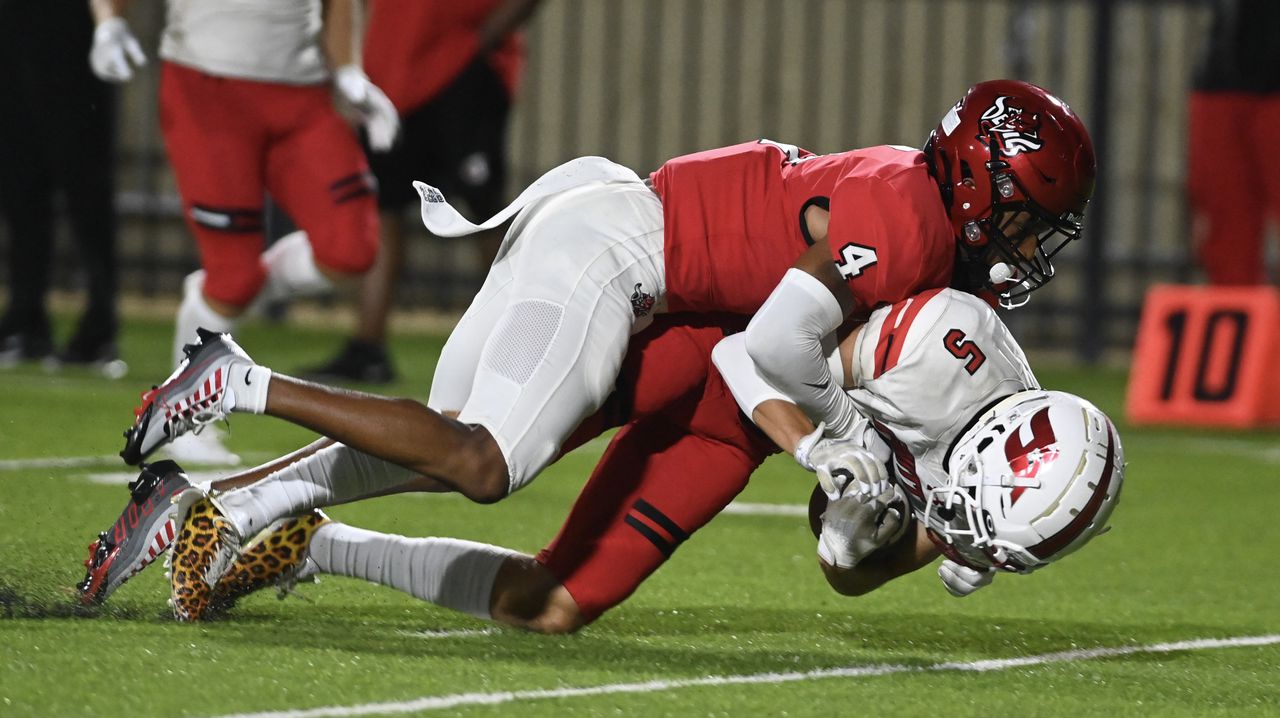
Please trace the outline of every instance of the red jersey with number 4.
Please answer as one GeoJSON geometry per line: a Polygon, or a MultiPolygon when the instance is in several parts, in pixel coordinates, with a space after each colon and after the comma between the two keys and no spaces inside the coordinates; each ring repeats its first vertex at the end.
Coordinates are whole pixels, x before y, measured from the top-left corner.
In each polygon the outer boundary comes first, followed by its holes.
{"type": "Polygon", "coordinates": [[[881,146],[819,156],[790,145],[761,140],[673,158],[650,176],[663,203],[668,310],[673,311],[727,311],[753,315],[797,258],[811,245],[802,214],[812,204],[829,210],[828,242],[834,259],[863,313],[883,304],[898,302],[924,289],[949,286],[956,250],[947,214],[920,150],[881,146]]]}
{"type": "Polygon", "coordinates": [[[943,464],[948,450],[977,412],[1002,397],[1039,386],[1022,351],[995,311],[981,298],[953,289],[930,290],[874,312],[858,336],[853,354],[859,386],[848,393],[862,415],[868,417],[893,452],[895,473],[903,483],[916,510],[923,511],[923,488],[940,486],[948,479],[943,464]]]}

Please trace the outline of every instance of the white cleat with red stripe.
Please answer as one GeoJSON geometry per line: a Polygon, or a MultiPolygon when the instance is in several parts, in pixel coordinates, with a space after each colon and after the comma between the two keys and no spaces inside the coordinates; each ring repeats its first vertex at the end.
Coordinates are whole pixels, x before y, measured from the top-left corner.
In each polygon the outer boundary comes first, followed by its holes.
{"type": "Polygon", "coordinates": [[[172,461],[161,461],[143,465],[138,478],[129,485],[131,496],[123,511],[111,528],[101,533],[89,546],[89,556],[85,562],[86,576],[78,586],[81,604],[89,605],[102,603],[121,585],[164,554],[175,537],[175,529],[171,504],[172,498],[193,485],[180,466],[172,461]]]}
{"type": "Polygon", "coordinates": [[[120,455],[128,465],[136,465],[161,446],[188,432],[198,433],[206,426],[225,417],[234,405],[234,395],[230,390],[231,372],[236,369],[247,372],[255,363],[234,341],[229,334],[211,332],[200,328],[197,342],[184,347],[185,358],[165,382],[142,395],[142,404],[135,410],[136,422],[125,432],[126,444],[120,455]]]}

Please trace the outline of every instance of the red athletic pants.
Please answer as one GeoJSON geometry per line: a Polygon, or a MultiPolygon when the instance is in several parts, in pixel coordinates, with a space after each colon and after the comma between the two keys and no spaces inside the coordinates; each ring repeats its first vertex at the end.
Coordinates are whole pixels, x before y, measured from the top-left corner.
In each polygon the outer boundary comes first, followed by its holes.
{"type": "Polygon", "coordinates": [[[727,333],[718,326],[675,325],[675,319],[659,317],[655,325],[633,339],[618,382],[619,389],[598,415],[590,418],[568,443],[569,447],[624,419],[626,423],[615,436],[579,496],[559,534],[537,557],[567,589],[588,622],[625,599],[668,558],[683,541],[717,515],[746,485],[751,474],[776,447],[742,416],[731,394],[710,363],[711,348],[727,333]]]}
{"type": "Polygon", "coordinates": [[[263,249],[262,220],[264,194],[268,193],[309,237],[318,266],[342,274],[359,274],[370,268],[377,252],[378,232],[374,185],[356,135],[333,108],[328,85],[299,86],[216,77],[173,63],[163,64],[160,94],[161,127],[183,204],[185,222],[197,240],[206,277],[204,293],[212,299],[235,306],[246,306],[260,291],[266,275],[259,258],[263,249]]]}

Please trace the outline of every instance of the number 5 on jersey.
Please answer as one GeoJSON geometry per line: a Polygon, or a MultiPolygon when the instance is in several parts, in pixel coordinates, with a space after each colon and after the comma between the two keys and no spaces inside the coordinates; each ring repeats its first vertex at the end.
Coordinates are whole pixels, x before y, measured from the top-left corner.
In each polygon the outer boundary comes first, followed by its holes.
{"type": "Polygon", "coordinates": [[[861,275],[863,271],[877,263],[878,259],[874,248],[853,243],[847,243],[840,250],[841,259],[836,260],[835,264],[843,277],[847,279],[852,279],[861,275]]]}

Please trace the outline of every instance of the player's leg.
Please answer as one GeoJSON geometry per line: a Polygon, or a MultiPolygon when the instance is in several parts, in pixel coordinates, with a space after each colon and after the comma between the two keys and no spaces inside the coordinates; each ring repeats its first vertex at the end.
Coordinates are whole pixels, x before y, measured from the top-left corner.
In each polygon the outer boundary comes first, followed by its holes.
{"type": "Polygon", "coordinates": [[[1245,141],[1229,128],[1247,128],[1257,121],[1257,104],[1252,98],[1241,94],[1196,92],[1191,95],[1188,118],[1188,193],[1192,208],[1196,215],[1197,255],[1211,283],[1228,285],[1261,283],[1265,279],[1262,243],[1266,209],[1263,181],[1254,156],[1259,150],[1253,142],[1245,141]]]}
{"type": "Polygon", "coordinates": [[[496,546],[448,538],[405,538],[333,523],[319,529],[312,540],[309,554],[321,572],[359,578],[392,587],[434,604],[537,632],[564,633],[576,631],[622,600],[659,567],[686,538],[717,514],[743,487],[760,460],[729,445],[680,432],[665,419],[656,419],[620,430],[596,468],[556,539],[536,558],[496,546]]]}
{"type": "Polygon", "coordinates": [[[185,222],[199,244],[202,269],[187,278],[177,318],[174,345],[174,364],[183,359],[182,346],[197,340],[197,327],[214,331],[232,331],[238,318],[260,291],[266,275],[259,261],[263,243],[262,227],[265,130],[254,106],[263,99],[255,96],[259,85],[212,77],[172,63],[163,64],[160,96],[161,128],[183,204],[185,222]]]}
{"type": "Polygon", "coordinates": [[[387,382],[392,380],[395,372],[386,349],[386,330],[404,260],[404,242],[407,229],[405,217],[411,207],[416,208],[419,198],[412,185],[413,180],[429,177],[436,166],[434,151],[437,146],[451,141],[436,131],[429,104],[410,111],[401,118],[401,133],[396,145],[389,152],[372,152],[365,143],[365,152],[369,166],[377,182],[377,203],[379,215],[379,246],[375,262],[361,280],[357,296],[356,326],[352,336],[338,354],[322,364],[303,370],[303,377],[317,381],[352,380],[387,382]]]}
{"type": "Polygon", "coordinates": [[[57,105],[61,88],[48,78],[52,70],[44,64],[56,54],[45,47],[70,33],[65,17],[74,14],[54,6],[9,3],[0,5],[0,67],[5,68],[6,103],[0,114],[0,220],[7,222],[9,250],[4,258],[10,298],[0,322],[0,361],[12,358],[37,359],[47,354],[51,347],[51,328],[45,306],[54,237],[52,196],[54,192],[51,147],[68,140],[51,127],[44,113],[57,105]]]}
{"type": "Polygon", "coordinates": [[[266,290],[274,298],[289,298],[324,292],[335,283],[362,275],[372,265],[377,252],[378,222],[373,180],[355,134],[333,109],[328,88],[311,86],[276,89],[268,120],[274,138],[266,148],[266,187],[303,232],[277,242],[286,246],[277,256],[263,257],[267,273],[266,290]]]}
{"type": "MultiPolygon", "coordinates": [[[[263,245],[263,148],[268,136],[259,110],[271,100],[261,95],[267,85],[214,77],[171,63],[163,63],[160,93],[161,128],[179,192],[183,199],[184,218],[197,243],[202,268],[185,277],[183,295],[176,316],[172,357],[176,365],[184,359],[186,346],[198,341],[198,329],[220,332],[232,331],[265,282],[265,272],[259,259],[263,245]]],[[[217,429],[178,438],[168,451],[174,459],[198,463],[238,465],[240,458],[223,447],[217,429]]]]}
{"type": "MultiPolygon", "coordinates": [[[[764,455],[745,452],[730,444],[683,432],[664,418],[656,417],[623,428],[615,437],[555,540],[536,557],[557,580],[565,595],[552,594],[544,609],[529,614],[530,602],[518,592],[495,592],[494,617],[509,623],[552,632],[569,632],[595,620],[605,611],[626,599],[642,582],[662,565],[685,540],[714,517],[741,491],[764,455]]],[[[520,574],[500,577],[521,586],[520,574]]]]}
{"type": "MultiPolygon", "coordinates": [[[[344,447],[335,448],[331,439],[321,439],[283,457],[212,482],[208,487],[227,503],[243,503],[248,493],[241,493],[269,477],[279,477],[294,491],[284,494],[287,504],[279,513],[291,517],[306,517],[315,506],[327,506],[398,493],[447,491],[447,487],[425,477],[408,477],[392,472],[369,471],[366,466],[380,467],[366,456],[351,461],[340,456],[344,447]],[[298,475],[325,476],[332,470],[348,470],[354,465],[363,474],[360,481],[348,485],[350,492],[339,495],[317,491],[316,486],[324,481],[297,482],[298,475]],[[315,457],[321,450],[328,450],[323,456],[315,457]]],[[[130,499],[117,520],[90,543],[86,577],[78,586],[81,603],[100,604],[125,582],[144,569],[168,549],[177,532],[170,510],[173,500],[193,485],[181,466],[171,460],[142,465],[138,479],[130,483],[130,499]]],[[[264,523],[245,533],[250,536],[269,524],[264,523]]],[[[277,566],[272,581],[286,568],[277,566]]]]}
{"type": "Polygon", "coordinates": [[[195,340],[195,325],[217,330],[229,329],[259,291],[264,277],[257,258],[262,248],[263,174],[266,132],[255,106],[257,85],[216,78],[169,62],[163,66],[160,97],[161,127],[184,206],[184,218],[198,244],[203,269],[184,282],[184,304],[179,317],[180,328],[175,347],[195,340]],[[192,323],[191,314],[199,314],[200,324],[192,323]]]}
{"type": "MultiPolygon", "coordinates": [[[[58,183],[63,191],[79,260],[86,282],[87,300],[74,334],[57,356],[61,361],[80,364],[105,362],[116,359],[117,316],[116,311],[117,278],[115,188],[116,87],[95,77],[85,64],[59,62],[66,66],[62,83],[50,78],[50,84],[59,88],[58,110],[50,113],[48,121],[57,128],[62,139],[51,147],[59,166],[58,183]]],[[[88,17],[83,15],[63,46],[63,57],[69,57],[90,40],[93,31],[88,17]]]]}
{"type": "MultiPolygon", "coordinates": [[[[9,238],[6,260],[9,288],[9,302],[0,321],[0,356],[15,359],[39,359],[51,350],[51,328],[45,304],[52,258],[53,232],[53,198],[54,188],[45,141],[37,119],[27,111],[29,103],[20,100],[0,113],[0,217],[6,220],[9,238]]],[[[0,59],[12,59],[9,53],[21,53],[21,46],[9,47],[0,42],[0,59]]],[[[62,138],[49,138],[48,142],[58,142],[62,138]]],[[[28,84],[36,84],[33,76],[28,84]]]]}

